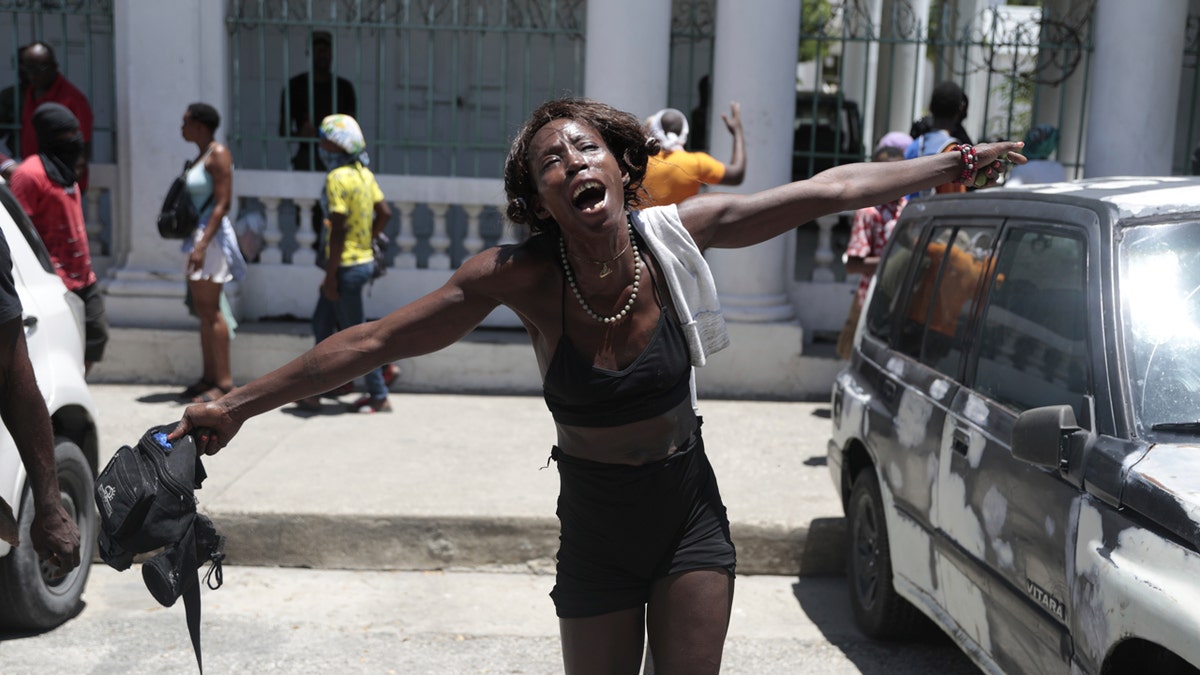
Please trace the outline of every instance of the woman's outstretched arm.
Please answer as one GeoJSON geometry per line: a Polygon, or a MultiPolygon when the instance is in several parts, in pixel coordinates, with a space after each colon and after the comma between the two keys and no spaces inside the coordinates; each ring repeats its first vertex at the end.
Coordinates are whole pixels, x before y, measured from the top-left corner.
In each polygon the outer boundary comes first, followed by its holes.
{"type": "MultiPolygon", "coordinates": [[[[682,221],[700,247],[738,248],[760,243],[820,216],[889,202],[904,195],[954,181],[963,174],[964,162],[961,153],[955,151],[898,162],[862,162],[833,167],[810,178],[747,195],[712,193],[686,200],[678,206],[682,221]]],[[[976,146],[977,164],[985,174],[991,164],[1002,158],[1022,165],[1026,160],[1019,152],[1024,143],[1003,142],[976,146]]],[[[992,176],[985,185],[994,185],[996,177],[992,176]]]]}
{"type": "Polygon", "coordinates": [[[234,390],[217,401],[189,406],[171,436],[172,440],[195,430],[198,452],[212,455],[229,442],[248,418],[305,397],[320,394],[388,362],[434,352],[452,344],[473,330],[500,302],[489,289],[504,288],[498,249],[490,249],[469,260],[440,288],[390,313],[379,320],[357,325],[336,333],[285,365],[234,390]]]}

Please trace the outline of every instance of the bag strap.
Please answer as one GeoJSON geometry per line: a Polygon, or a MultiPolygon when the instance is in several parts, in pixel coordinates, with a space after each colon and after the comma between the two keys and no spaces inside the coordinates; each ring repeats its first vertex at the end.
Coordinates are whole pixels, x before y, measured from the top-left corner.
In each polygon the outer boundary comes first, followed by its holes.
{"type": "Polygon", "coordinates": [[[201,608],[200,583],[197,582],[183,593],[187,625],[200,674],[203,673],[200,637],[201,621],[201,608]]]}
{"type": "Polygon", "coordinates": [[[211,194],[200,207],[197,211],[198,215],[205,213],[204,212],[213,201],[214,196],[215,195],[211,194]]]}
{"type": "MultiPolygon", "coordinates": [[[[211,152],[215,144],[215,141],[209,144],[208,148],[193,162],[185,162],[184,170],[182,176],[186,177],[187,172],[197,164],[203,162],[211,152]]],[[[216,194],[211,194],[197,210],[198,215],[203,214],[213,200],[216,194]]]]}
{"type": "Polygon", "coordinates": [[[213,140],[205,150],[195,161],[189,162],[185,162],[185,173],[199,163],[202,163],[208,156],[211,152],[215,144],[213,140]]]}

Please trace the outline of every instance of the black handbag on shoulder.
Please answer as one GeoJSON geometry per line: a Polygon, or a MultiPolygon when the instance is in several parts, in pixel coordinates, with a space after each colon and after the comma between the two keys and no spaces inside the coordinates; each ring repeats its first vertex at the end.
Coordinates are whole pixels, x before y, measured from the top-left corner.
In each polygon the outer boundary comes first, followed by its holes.
{"type": "Polygon", "coordinates": [[[185,165],[184,173],[175,179],[169,189],[158,217],[157,224],[159,234],[165,239],[186,239],[193,233],[198,223],[199,215],[212,203],[212,195],[206,200],[201,208],[197,210],[187,189],[186,178],[186,172],[189,167],[185,165]]]}

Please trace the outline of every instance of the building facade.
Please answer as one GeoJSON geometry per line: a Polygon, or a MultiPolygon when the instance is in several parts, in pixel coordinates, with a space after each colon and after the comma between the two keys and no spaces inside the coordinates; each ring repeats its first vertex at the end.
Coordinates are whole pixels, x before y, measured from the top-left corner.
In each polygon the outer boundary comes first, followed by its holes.
{"type": "MultiPolygon", "coordinates": [[[[194,326],[183,304],[183,255],[155,232],[155,216],[171,179],[196,151],[180,138],[181,115],[191,101],[207,101],[223,113],[219,136],[235,153],[234,187],[240,224],[259,235],[262,249],[245,280],[228,290],[241,320],[309,316],[321,274],[314,265],[312,213],[323,184],[323,173],[291,170],[287,160],[305,144],[282,128],[282,89],[291,76],[309,69],[312,31],[331,33],[334,71],[352,82],[380,184],[395,211],[389,274],[377,282],[368,300],[368,313],[376,317],[439,286],[464,258],[490,245],[524,236],[503,221],[500,170],[507,142],[530,109],[549,96],[583,93],[644,117],[665,106],[696,109],[698,84],[707,75],[712,102],[703,121],[711,155],[728,158],[731,141],[720,118],[731,100],[741,102],[749,160],[744,184],[731,190],[750,193],[792,180],[797,92],[806,88],[855,100],[863,118],[864,145],[922,115],[934,79],[956,78],[971,95],[977,140],[996,128],[1018,138],[1032,122],[1055,122],[1063,131],[1059,154],[1080,176],[1176,174],[1200,136],[1196,102],[1196,29],[1200,0],[1047,0],[1035,11],[1036,36],[998,53],[994,36],[940,46],[930,30],[980,34],[982,24],[1000,25],[1009,14],[987,0],[746,0],[382,0],[375,3],[177,0],[63,0],[52,3],[0,3],[0,28],[16,46],[39,38],[55,44],[65,73],[91,96],[99,125],[87,209],[94,256],[103,276],[113,325],[153,328],[194,326]],[[1004,83],[995,74],[1027,57],[1064,77],[1023,80],[1028,119],[1017,125],[991,102],[1004,83]],[[1068,70],[1059,63],[1069,51],[1046,47],[1069,26],[1082,56],[1068,70]],[[806,44],[816,44],[815,69],[797,69],[806,44]],[[888,31],[913,34],[911,44],[888,38],[888,31]],[[803,16],[802,8],[820,8],[822,17],[803,16]],[[820,74],[806,84],[799,72],[820,74]],[[987,68],[953,67],[980,61],[987,68]]],[[[753,248],[708,252],[736,343],[725,361],[764,394],[785,396],[805,374],[797,369],[814,336],[838,330],[857,280],[845,278],[837,261],[844,225],[834,216],[753,248]]],[[[501,307],[485,325],[519,329],[517,317],[501,307]]]]}

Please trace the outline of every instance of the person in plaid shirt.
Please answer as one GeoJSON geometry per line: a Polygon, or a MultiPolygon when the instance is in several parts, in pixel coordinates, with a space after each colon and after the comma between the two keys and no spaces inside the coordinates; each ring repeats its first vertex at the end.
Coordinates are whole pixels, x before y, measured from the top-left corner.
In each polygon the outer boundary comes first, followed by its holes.
{"type": "MultiPolygon", "coordinates": [[[[876,206],[859,209],[855,215],[850,237],[844,257],[844,263],[847,274],[861,274],[861,279],[854,296],[848,316],[837,341],[837,353],[840,359],[849,359],[854,335],[870,283],[880,257],[898,217],[907,201],[905,196],[897,200],[876,206]]],[[[894,132],[885,136],[873,153],[872,162],[890,162],[904,159],[903,150],[897,146],[903,139],[897,140],[902,135],[894,132]]]]}

